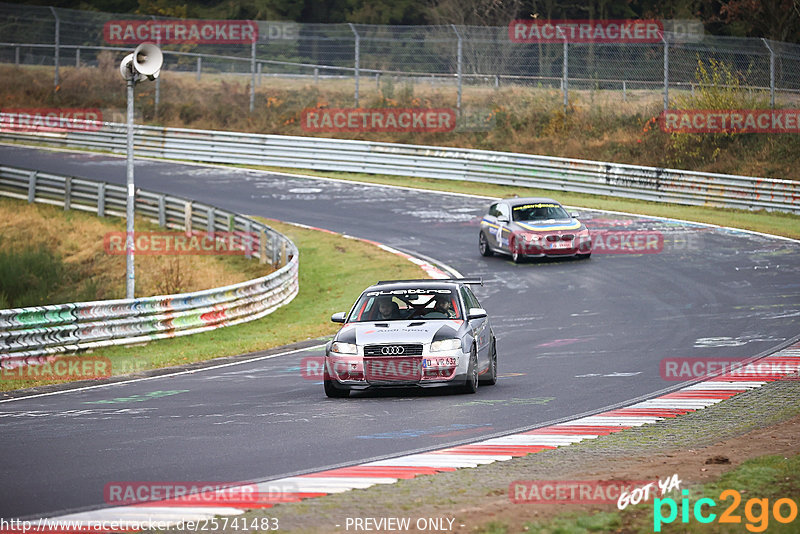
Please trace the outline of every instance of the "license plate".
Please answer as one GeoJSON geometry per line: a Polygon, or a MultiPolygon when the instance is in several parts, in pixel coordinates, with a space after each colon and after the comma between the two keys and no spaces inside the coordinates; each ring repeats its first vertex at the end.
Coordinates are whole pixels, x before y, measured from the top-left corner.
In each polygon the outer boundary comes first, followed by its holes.
{"type": "Polygon", "coordinates": [[[552,243],[550,248],[553,249],[567,249],[572,247],[572,242],[570,241],[561,241],[553,243],[552,243]]]}
{"type": "Polygon", "coordinates": [[[440,358],[431,358],[423,359],[423,368],[436,367],[451,366],[451,367],[456,365],[456,359],[452,357],[444,357],[440,358]]]}

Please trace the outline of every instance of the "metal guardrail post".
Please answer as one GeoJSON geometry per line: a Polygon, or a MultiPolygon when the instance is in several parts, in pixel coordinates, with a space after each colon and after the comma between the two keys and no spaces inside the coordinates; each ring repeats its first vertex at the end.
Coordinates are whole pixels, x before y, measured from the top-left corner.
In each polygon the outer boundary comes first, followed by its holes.
{"type": "Polygon", "coordinates": [[[20,62],[20,48],[21,47],[17,46],[15,48],[15,66],[19,66],[20,62]]]}
{"type": "Polygon", "coordinates": [[[166,226],[166,199],[164,194],[158,196],[158,222],[159,226],[164,227],[166,226]]]}
{"type": "Polygon", "coordinates": [[[207,233],[213,236],[215,232],[215,211],[214,207],[208,207],[206,214],[207,223],[206,225],[207,233]]]}
{"type": "Polygon", "coordinates": [[[196,81],[200,81],[201,77],[202,61],[202,56],[197,56],[196,61],[196,81]]]}
{"type": "Polygon", "coordinates": [[[463,44],[462,37],[455,25],[451,23],[451,26],[457,37],[457,87],[458,85],[457,94],[457,110],[460,117],[462,106],[462,92],[463,88],[462,71],[463,49],[463,44]]]}
{"type": "Polygon", "coordinates": [[[272,256],[272,265],[276,268],[278,268],[278,251],[277,236],[273,235],[272,240],[271,246],[272,256]]]}
{"type": "Polygon", "coordinates": [[[33,171],[29,174],[28,189],[28,203],[34,203],[35,201],[36,185],[37,171],[33,171]]]}
{"type": "Polygon", "coordinates": [[[97,214],[100,218],[105,216],[105,194],[106,184],[103,182],[99,182],[97,188],[97,214]]]}
{"type": "Polygon", "coordinates": [[[627,102],[627,93],[626,82],[624,79],[622,83],[623,93],[623,101],[626,102],[627,102]]]}
{"type": "Polygon", "coordinates": [[[80,52],[80,48],[76,48],[76,54],[75,65],[75,69],[80,68],[81,61],[80,58],[81,54],[80,52]]]}
{"type": "Polygon", "coordinates": [[[359,88],[360,66],[360,36],[352,23],[348,23],[355,37],[354,64],[354,75],[355,81],[354,100],[355,104],[354,105],[357,109],[359,106],[359,88]]]}
{"type": "Polygon", "coordinates": [[[775,106],[775,56],[774,51],[766,39],[762,38],[762,41],[768,50],[770,54],[770,105],[773,110],[775,106]]]}
{"type": "Polygon", "coordinates": [[[252,230],[251,223],[249,219],[245,220],[244,228],[245,234],[244,238],[245,250],[245,257],[249,260],[252,256],[252,230]]]}
{"type": "Polygon", "coordinates": [[[192,215],[193,207],[191,202],[187,202],[184,206],[184,231],[187,235],[191,234],[192,228],[192,215]]]}
{"type": "Polygon", "coordinates": [[[64,202],[64,210],[67,211],[71,209],[72,177],[67,176],[69,177],[65,177],[64,202]]]}
{"type": "Polygon", "coordinates": [[[60,81],[59,71],[60,49],[60,20],[54,7],[50,6],[50,9],[55,19],[55,27],[54,50],[54,88],[59,86],[60,81]]]}
{"type": "Polygon", "coordinates": [[[259,264],[266,264],[267,260],[266,255],[267,246],[266,245],[267,239],[265,230],[262,227],[259,232],[259,264]]]}

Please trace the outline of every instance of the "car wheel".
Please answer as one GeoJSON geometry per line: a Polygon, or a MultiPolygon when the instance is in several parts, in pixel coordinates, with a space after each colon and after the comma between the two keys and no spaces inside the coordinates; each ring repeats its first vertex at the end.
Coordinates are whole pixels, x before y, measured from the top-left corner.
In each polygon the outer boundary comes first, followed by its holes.
{"type": "Polygon", "coordinates": [[[479,382],[478,371],[477,353],[475,347],[473,347],[471,352],[467,371],[467,375],[465,383],[462,388],[463,393],[473,394],[477,392],[479,382]]]}
{"type": "Polygon", "coordinates": [[[512,260],[516,263],[521,263],[523,259],[523,255],[520,252],[520,246],[518,246],[516,239],[512,238],[509,244],[509,247],[511,252],[512,260]]]}
{"type": "Polygon", "coordinates": [[[481,384],[490,385],[495,385],[497,381],[497,360],[496,341],[494,338],[492,344],[490,351],[490,361],[489,368],[487,372],[481,380],[481,384]]]}
{"type": "Polygon", "coordinates": [[[350,393],[349,389],[341,389],[337,388],[334,384],[334,380],[325,371],[324,378],[324,390],[327,397],[332,398],[348,398],[350,393]]]}
{"type": "Polygon", "coordinates": [[[482,231],[479,234],[479,250],[482,256],[489,257],[493,255],[493,252],[489,246],[485,235],[482,231]]]}

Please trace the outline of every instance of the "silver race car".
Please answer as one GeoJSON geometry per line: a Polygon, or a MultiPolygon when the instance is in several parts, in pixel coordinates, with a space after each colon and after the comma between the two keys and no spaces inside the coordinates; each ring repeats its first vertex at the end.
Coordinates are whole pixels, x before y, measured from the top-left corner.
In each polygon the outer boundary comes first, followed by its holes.
{"type": "Polygon", "coordinates": [[[496,342],[487,313],[481,306],[468,285],[481,283],[480,279],[449,279],[445,280],[407,280],[379,282],[365,290],[348,313],[340,312],[331,317],[331,321],[344,324],[325,349],[324,388],[328,397],[347,397],[350,391],[381,387],[425,387],[456,386],[464,393],[475,393],[479,383],[495,385],[497,378],[497,361],[496,342]]]}
{"type": "Polygon", "coordinates": [[[495,253],[510,254],[514,262],[520,262],[526,257],[541,257],[574,256],[585,258],[590,257],[592,249],[592,239],[588,229],[577,218],[577,214],[569,214],[559,202],[548,198],[512,198],[501,200],[492,204],[480,223],[479,240],[479,251],[484,256],[491,256],[495,253]]]}

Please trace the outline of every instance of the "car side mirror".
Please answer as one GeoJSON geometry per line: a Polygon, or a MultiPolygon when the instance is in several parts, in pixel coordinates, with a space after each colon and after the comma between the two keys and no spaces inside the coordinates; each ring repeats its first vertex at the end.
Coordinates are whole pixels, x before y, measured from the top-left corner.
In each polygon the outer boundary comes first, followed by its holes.
{"type": "Polygon", "coordinates": [[[339,313],[335,313],[331,316],[330,320],[335,323],[345,323],[346,316],[346,312],[337,312],[339,313]]]}
{"type": "Polygon", "coordinates": [[[488,316],[487,312],[484,309],[480,308],[470,308],[467,316],[469,321],[470,320],[483,318],[488,316]]]}
{"type": "Polygon", "coordinates": [[[503,216],[498,216],[497,218],[497,222],[502,223],[508,223],[509,221],[509,219],[507,217],[503,216]]]}
{"type": "Polygon", "coordinates": [[[579,217],[579,213],[575,212],[569,214],[573,218],[578,219],[579,217]]]}

